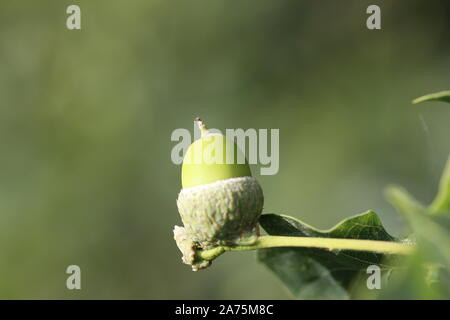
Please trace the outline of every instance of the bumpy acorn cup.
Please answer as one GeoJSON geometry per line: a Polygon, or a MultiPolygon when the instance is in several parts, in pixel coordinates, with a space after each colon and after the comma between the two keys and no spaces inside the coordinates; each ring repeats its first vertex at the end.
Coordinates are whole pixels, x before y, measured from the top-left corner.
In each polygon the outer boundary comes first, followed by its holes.
{"type": "Polygon", "coordinates": [[[194,271],[208,266],[211,261],[197,261],[194,250],[211,248],[222,245],[233,245],[250,241],[258,236],[257,223],[263,208],[264,198],[262,190],[256,179],[251,176],[251,172],[248,164],[241,152],[234,143],[222,135],[209,133],[202,121],[197,117],[196,121],[200,128],[202,136],[189,147],[183,161],[182,170],[182,187],[176,203],[185,228],[175,226],[174,235],[178,246],[183,254],[183,262],[192,265],[194,271]],[[243,163],[239,163],[238,159],[244,159],[243,163]]]}

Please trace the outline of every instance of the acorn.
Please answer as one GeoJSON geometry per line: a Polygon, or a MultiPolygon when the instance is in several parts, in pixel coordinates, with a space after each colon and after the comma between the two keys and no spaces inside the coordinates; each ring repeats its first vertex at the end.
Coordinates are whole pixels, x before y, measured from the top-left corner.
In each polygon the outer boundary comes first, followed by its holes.
{"type": "Polygon", "coordinates": [[[209,132],[201,119],[197,118],[195,120],[201,131],[201,138],[193,142],[188,149],[184,158],[182,166],[182,189],[178,195],[177,206],[185,228],[176,227],[175,237],[178,245],[183,252],[183,261],[191,265],[194,259],[192,251],[185,254],[186,247],[207,248],[222,245],[232,245],[250,241],[258,236],[257,224],[263,208],[264,198],[262,189],[256,179],[252,177],[249,164],[235,143],[223,135],[209,132]],[[181,245],[177,239],[184,239],[181,245]],[[239,163],[238,159],[244,159],[243,163],[239,163]]]}

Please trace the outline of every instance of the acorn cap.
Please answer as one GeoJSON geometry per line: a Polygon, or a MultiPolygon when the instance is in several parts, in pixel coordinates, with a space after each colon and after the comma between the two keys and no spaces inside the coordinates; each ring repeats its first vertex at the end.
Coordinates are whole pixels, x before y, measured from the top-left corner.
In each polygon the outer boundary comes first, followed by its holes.
{"type": "Polygon", "coordinates": [[[256,229],[257,223],[263,208],[264,200],[263,191],[256,179],[252,177],[247,176],[245,177],[231,178],[193,187],[182,189],[179,194],[177,201],[178,209],[187,233],[190,235],[191,240],[197,243],[203,248],[220,244],[225,245],[236,244],[252,236],[256,236],[256,229]]]}
{"type": "Polygon", "coordinates": [[[196,249],[197,251],[196,245],[191,239],[189,234],[184,227],[175,226],[173,231],[175,240],[178,247],[182,253],[182,259],[183,263],[190,265],[194,271],[198,271],[198,270],[206,268],[211,265],[211,261],[199,259],[196,256],[196,249]]]}

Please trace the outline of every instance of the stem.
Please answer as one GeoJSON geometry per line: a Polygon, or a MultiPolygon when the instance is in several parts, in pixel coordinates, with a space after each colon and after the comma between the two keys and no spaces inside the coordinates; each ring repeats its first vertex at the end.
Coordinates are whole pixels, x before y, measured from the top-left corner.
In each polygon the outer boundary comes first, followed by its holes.
{"type": "Polygon", "coordinates": [[[197,124],[199,128],[201,133],[201,137],[207,136],[208,132],[206,125],[201,118],[198,117],[193,120],[197,123],[197,124]]]}
{"type": "Polygon", "coordinates": [[[260,249],[278,247],[296,247],[319,248],[330,250],[344,250],[367,251],[388,254],[407,254],[411,252],[414,246],[396,242],[369,240],[331,238],[309,237],[268,236],[260,236],[253,244],[247,245],[225,246],[221,246],[210,249],[197,251],[197,257],[204,260],[212,260],[214,259],[226,251],[256,250],[260,249]]]}

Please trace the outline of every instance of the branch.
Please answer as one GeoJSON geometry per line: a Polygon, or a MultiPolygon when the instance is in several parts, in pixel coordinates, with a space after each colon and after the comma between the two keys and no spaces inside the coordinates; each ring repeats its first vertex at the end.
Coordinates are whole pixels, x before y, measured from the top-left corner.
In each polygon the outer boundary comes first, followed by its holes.
{"type": "Polygon", "coordinates": [[[252,245],[220,246],[210,249],[197,251],[196,255],[198,259],[211,261],[227,251],[239,251],[254,250],[277,247],[293,247],[316,248],[322,248],[330,251],[337,250],[344,250],[367,251],[388,254],[409,254],[415,246],[396,242],[369,240],[332,238],[304,237],[272,236],[261,236],[252,245]]]}

